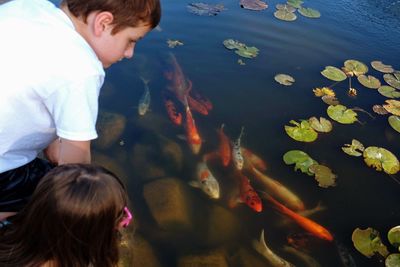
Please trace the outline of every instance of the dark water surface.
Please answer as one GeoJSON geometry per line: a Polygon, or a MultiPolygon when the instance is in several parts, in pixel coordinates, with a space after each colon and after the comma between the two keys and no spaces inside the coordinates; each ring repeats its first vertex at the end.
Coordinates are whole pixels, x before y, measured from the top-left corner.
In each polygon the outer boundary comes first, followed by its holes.
{"type": "MultiPolygon", "coordinates": [[[[205,140],[202,153],[216,147],[218,141],[215,131],[223,122],[228,136],[236,139],[243,125],[246,130],[241,143],[263,158],[268,164],[268,174],[293,190],[310,209],[320,202],[328,208],[312,217],[316,221],[326,227],[342,245],[346,247],[358,266],[378,266],[378,262],[366,258],[353,248],[351,234],[356,227],[372,227],[381,232],[384,242],[388,245],[386,234],[390,228],[400,223],[400,185],[385,173],[376,171],[365,164],[362,158],[351,157],[343,153],[340,148],[354,138],[359,140],[366,146],[377,146],[386,148],[399,157],[400,153],[399,134],[390,127],[385,116],[374,115],[375,119],[359,112],[359,120],[366,124],[343,125],[333,121],[333,131],[327,134],[321,134],[314,143],[296,142],[285,134],[284,127],[291,120],[307,119],[312,116],[326,116],[327,105],[313,95],[312,88],[333,84],[319,73],[328,65],[341,67],[346,59],[356,59],[368,64],[371,74],[383,81],[382,74],[372,69],[369,63],[373,60],[379,60],[400,70],[400,1],[356,0],[339,0],[335,1],[309,0],[302,5],[319,10],[322,15],[320,19],[308,19],[297,13],[298,17],[294,22],[281,21],[272,16],[278,1],[268,1],[269,8],[259,12],[242,9],[237,1],[206,2],[224,4],[227,9],[214,17],[197,16],[188,12],[185,1],[170,0],[163,2],[163,14],[160,31],[153,31],[137,45],[135,58],[116,65],[107,70],[107,76],[100,104],[100,109],[123,114],[127,119],[127,127],[120,139],[125,141],[123,147],[118,144],[102,152],[112,157],[122,166],[131,178],[127,181],[139,223],[138,232],[143,234],[158,249],[157,253],[164,266],[176,266],[176,256],[184,251],[183,247],[191,240],[183,240],[172,246],[158,241],[151,232],[154,222],[147,220],[150,216],[142,196],[142,183],[136,179],[134,168],[129,164],[133,146],[146,140],[147,128],[164,135],[181,145],[185,158],[183,172],[174,175],[187,179],[197,158],[191,155],[185,142],[175,136],[184,132],[171,124],[157,129],[155,121],[144,118],[153,116],[168,120],[160,95],[168,84],[162,73],[166,69],[162,63],[168,51],[174,53],[185,74],[193,83],[193,87],[198,89],[213,102],[214,108],[208,116],[194,115],[200,132],[205,140]],[[303,150],[319,162],[330,167],[338,176],[336,187],[326,189],[318,187],[313,177],[294,171],[292,166],[286,166],[282,159],[283,153],[294,149],[303,150]],[[224,48],[222,42],[229,37],[261,50],[255,59],[247,60],[245,66],[237,65],[238,55],[224,48]],[[152,96],[151,111],[141,119],[135,109],[143,90],[143,85],[140,75],[149,79],[152,96]],[[274,76],[278,73],[287,73],[297,79],[293,86],[286,87],[274,82],[274,76]],[[167,46],[166,39],[178,39],[185,44],[172,49],[167,46]]],[[[232,211],[242,222],[243,233],[237,243],[251,249],[250,239],[258,238],[260,230],[264,228],[268,236],[267,243],[272,249],[298,266],[305,266],[299,259],[281,251],[290,230],[278,227],[282,218],[267,206],[259,215],[243,205],[232,211]]],[[[356,99],[347,96],[347,81],[338,84],[334,88],[341,103],[348,107],[360,107],[372,113],[372,105],[384,103],[385,98],[376,91],[364,87],[353,79],[358,95],[356,99]]],[[[341,263],[336,248],[336,244],[323,244],[309,252],[324,267],[346,266],[341,263]]],[[[226,203],[216,201],[216,205],[226,207],[226,203]]],[[[203,201],[213,202],[204,196],[203,201]]],[[[195,193],[201,195],[200,191],[193,189],[195,193]]]]}

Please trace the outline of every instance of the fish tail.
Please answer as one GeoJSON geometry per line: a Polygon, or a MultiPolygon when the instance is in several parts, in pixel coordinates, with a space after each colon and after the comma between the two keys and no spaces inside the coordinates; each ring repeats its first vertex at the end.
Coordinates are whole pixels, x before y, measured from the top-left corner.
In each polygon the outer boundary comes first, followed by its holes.
{"type": "Polygon", "coordinates": [[[150,79],[146,79],[142,76],[140,76],[140,78],[143,82],[145,85],[149,85],[148,84],[150,81],[150,79]]]}

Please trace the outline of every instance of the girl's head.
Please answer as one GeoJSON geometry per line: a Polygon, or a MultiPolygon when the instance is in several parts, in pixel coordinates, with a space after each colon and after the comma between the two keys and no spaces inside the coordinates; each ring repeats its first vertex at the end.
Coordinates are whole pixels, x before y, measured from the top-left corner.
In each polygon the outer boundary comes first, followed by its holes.
{"type": "Polygon", "coordinates": [[[118,260],[118,240],[119,234],[118,229],[122,222],[126,222],[126,215],[127,195],[122,183],[114,174],[99,166],[80,164],[70,164],[56,167],[42,178],[28,204],[18,216],[12,228],[5,234],[4,238],[0,238],[0,245],[3,240],[7,243],[0,246],[0,266],[23,266],[35,263],[42,264],[49,261],[54,262],[57,267],[76,267],[92,265],[108,267],[115,266],[118,260]],[[13,245],[9,252],[10,265],[2,265],[3,253],[2,249],[8,245],[13,245]]]}

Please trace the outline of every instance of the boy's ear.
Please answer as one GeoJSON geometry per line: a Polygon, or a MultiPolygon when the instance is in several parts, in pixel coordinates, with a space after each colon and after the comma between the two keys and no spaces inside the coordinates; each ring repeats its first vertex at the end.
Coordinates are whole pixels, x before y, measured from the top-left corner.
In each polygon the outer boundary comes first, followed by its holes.
{"type": "Polygon", "coordinates": [[[98,36],[103,32],[108,30],[112,27],[112,23],[114,18],[112,13],[107,11],[101,11],[95,15],[93,27],[94,33],[97,37],[98,36]]]}

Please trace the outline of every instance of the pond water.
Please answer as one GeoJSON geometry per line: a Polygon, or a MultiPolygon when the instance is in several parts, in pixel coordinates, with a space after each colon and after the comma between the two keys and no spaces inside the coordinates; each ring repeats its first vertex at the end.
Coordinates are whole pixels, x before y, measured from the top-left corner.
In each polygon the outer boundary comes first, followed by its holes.
{"type": "MultiPolygon", "coordinates": [[[[241,222],[236,236],[210,245],[195,240],[191,235],[176,228],[172,234],[160,229],[154,219],[144,196],[144,186],[167,177],[175,177],[187,184],[194,172],[195,165],[205,153],[215,150],[218,145],[216,130],[224,123],[226,133],[232,140],[237,138],[243,125],[242,145],[260,156],[269,165],[266,173],[288,187],[303,200],[308,209],[320,203],[327,208],[309,217],[327,228],[335,238],[335,242],[317,242],[306,247],[307,253],[325,267],[354,266],[342,262],[337,246],[344,247],[357,266],[379,266],[378,261],[364,257],[353,247],[351,236],[354,229],[372,227],[380,231],[387,246],[386,232],[392,227],[400,223],[400,192],[399,175],[391,176],[368,167],[361,158],[349,156],[341,151],[341,147],[355,138],[367,146],[383,147],[400,157],[399,134],[388,125],[387,116],[376,115],[372,110],[373,104],[383,104],[386,99],[375,90],[367,89],[353,79],[353,85],[358,91],[357,98],[347,96],[348,84],[346,80],[333,87],[341,104],[350,107],[358,107],[373,114],[374,120],[364,112],[358,112],[359,123],[345,125],[333,121],[333,131],[320,135],[312,144],[294,141],[283,130],[290,120],[308,119],[313,116],[329,118],[326,112],[327,105],[312,93],[312,89],[334,84],[319,73],[327,66],[342,67],[345,60],[356,59],[369,66],[369,73],[383,81],[382,74],[371,68],[370,61],[379,60],[400,70],[400,1],[379,0],[339,0],[335,1],[305,0],[304,6],[319,10],[322,16],[317,19],[306,18],[297,13],[298,19],[290,23],[274,18],[275,5],[284,1],[269,0],[267,10],[253,11],[241,8],[238,1],[205,2],[213,4],[222,3],[226,9],[216,16],[198,16],[188,12],[186,1],[163,1],[163,15],[159,29],[152,32],[137,45],[134,59],[125,61],[109,68],[100,100],[100,110],[117,113],[126,117],[126,125],[117,142],[105,148],[95,144],[94,150],[105,157],[107,164],[125,174],[136,216],[137,230],[153,247],[161,266],[177,266],[181,256],[223,248],[228,259],[234,259],[239,246],[246,248],[257,258],[250,241],[259,237],[261,229],[265,230],[266,242],[271,249],[297,266],[307,266],[301,259],[283,250],[288,234],[306,232],[294,224],[289,224],[264,201],[264,210],[259,214],[242,204],[232,210],[225,202],[228,193],[229,173],[217,165],[211,168],[219,182],[222,194],[221,200],[211,200],[198,189],[189,187],[189,191],[199,204],[190,207],[193,213],[201,214],[203,207],[221,206],[241,222]],[[184,133],[183,128],[173,125],[168,119],[161,95],[169,83],[164,74],[166,69],[165,60],[169,52],[174,54],[186,77],[192,81],[193,87],[212,101],[214,107],[207,116],[192,112],[204,142],[199,155],[193,155],[185,141],[178,137],[184,133]],[[287,166],[282,159],[283,154],[294,149],[302,150],[338,175],[336,187],[321,188],[313,178],[293,169],[293,165],[287,166]],[[161,145],[155,143],[160,134],[178,145],[183,155],[182,168],[168,166],[169,159],[143,153],[161,145]],[[237,64],[239,56],[223,46],[223,41],[229,37],[259,49],[259,55],[253,59],[242,59],[247,65],[237,64]],[[140,75],[150,80],[151,110],[142,117],[137,114],[137,106],[144,88],[140,75]],[[289,74],[296,79],[294,85],[286,87],[275,82],[274,76],[279,73],[289,74]],[[163,170],[147,179],[143,178],[145,171],[137,171],[137,164],[163,170]],[[167,39],[180,40],[184,44],[170,49],[167,44],[167,39]]],[[[196,226],[207,222],[207,216],[194,216],[196,226]]],[[[230,266],[248,266],[243,263],[228,260],[230,266]]]]}

